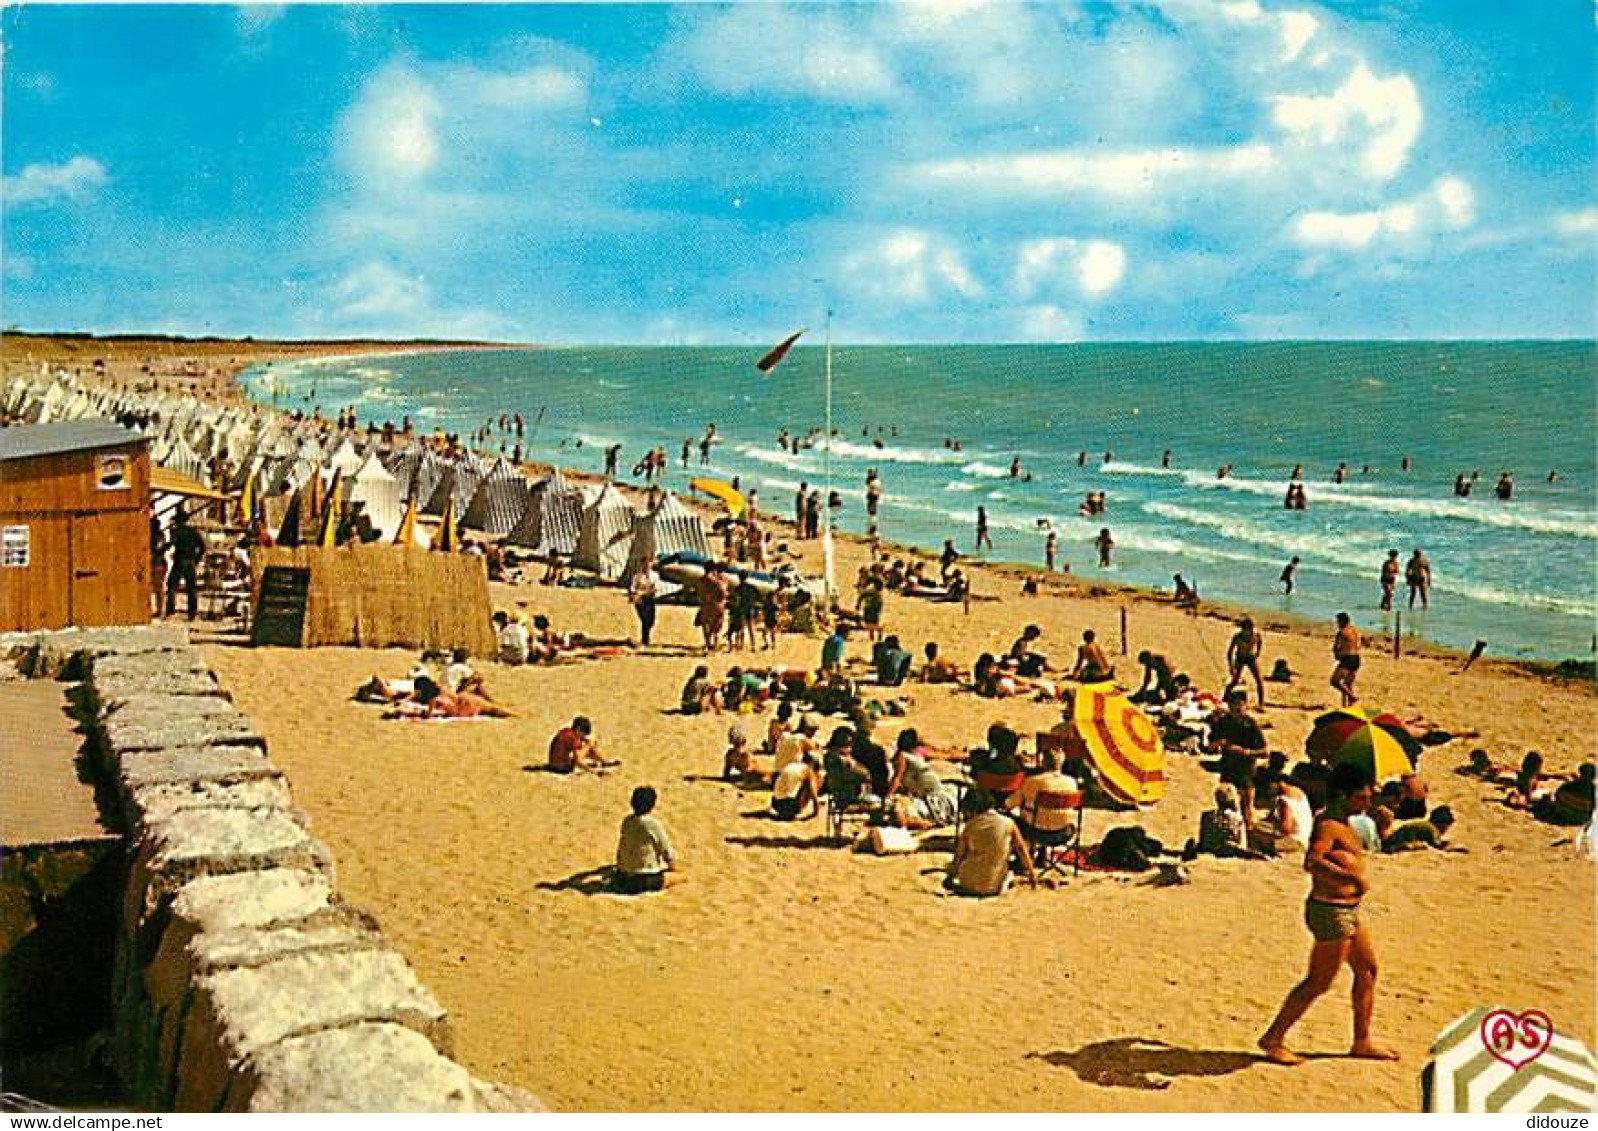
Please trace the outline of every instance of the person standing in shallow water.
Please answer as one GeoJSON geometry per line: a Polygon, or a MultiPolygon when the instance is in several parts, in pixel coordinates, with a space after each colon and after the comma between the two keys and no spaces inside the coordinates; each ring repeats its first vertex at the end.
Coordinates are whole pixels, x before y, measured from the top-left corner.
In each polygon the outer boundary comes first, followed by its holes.
{"type": "Polygon", "coordinates": [[[1371,1033],[1378,965],[1373,936],[1360,916],[1360,904],[1369,890],[1366,856],[1358,836],[1349,823],[1349,817],[1366,812],[1371,802],[1371,780],[1362,767],[1347,762],[1333,768],[1328,784],[1329,804],[1316,820],[1304,866],[1312,877],[1312,889],[1305,906],[1305,922],[1313,937],[1308,973],[1288,994],[1275,1018],[1257,1043],[1268,1061],[1283,1065],[1299,1065],[1304,1059],[1286,1046],[1287,1034],[1308,1009],[1332,984],[1345,961],[1353,972],[1353,1037],[1348,1056],[1365,1059],[1396,1060],[1398,1055],[1372,1042],[1371,1033]]]}
{"type": "Polygon", "coordinates": [[[1391,611],[1393,598],[1401,568],[1398,560],[1400,551],[1391,549],[1381,567],[1380,574],[1381,601],[1380,606],[1381,611],[1391,611]]]}
{"type": "Polygon", "coordinates": [[[987,513],[984,506],[979,505],[977,509],[976,522],[975,548],[978,552],[985,547],[991,550],[993,546],[990,534],[987,513]]]}

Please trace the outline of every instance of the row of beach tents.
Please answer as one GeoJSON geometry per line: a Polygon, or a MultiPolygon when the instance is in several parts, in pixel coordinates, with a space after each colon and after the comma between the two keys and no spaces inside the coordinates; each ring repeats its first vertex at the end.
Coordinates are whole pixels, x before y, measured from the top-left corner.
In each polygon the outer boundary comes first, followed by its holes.
{"type": "Polygon", "coordinates": [[[608,581],[629,578],[644,559],[674,553],[709,554],[709,544],[700,516],[668,492],[651,508],[641,512],[614,484],[575,484],[556,470],[534,483],[504,457],[490,461],[470,451],[449,459],[415,438],[390,448],[377,432],[325,433],[323,422],[291,420],[251,404],[216,404],[183,393],[148,394],[80,383],[70,372],[12,380],[0,393],[0,410],[25,424],[103,416],[140,428],[150,439],[152,461],[215,490],[247,496],[254,504],[274,499],[289,501],[304,490],[326,499],[336,479],[342,503],[359,506],[382,540],[393,541],[404,529],[421,546],[431,541],[414,516],[456,522],[459,527],[543,557],[556,554],[608,581]]]}

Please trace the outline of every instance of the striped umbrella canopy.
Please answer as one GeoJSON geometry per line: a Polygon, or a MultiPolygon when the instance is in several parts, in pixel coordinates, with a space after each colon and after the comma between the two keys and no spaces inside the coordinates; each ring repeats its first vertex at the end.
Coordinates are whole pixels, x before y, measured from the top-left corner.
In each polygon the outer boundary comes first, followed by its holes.
{"type": "Polygon", "coordinates": [[[1134,704],[1109,683],[1084,685],[1075,691],[1073,720],[1093,765],[1106,789],[1119,800],[1135,804],[1154,803],[1162,798],[1165,788],[1163,743],[1152,721],[1134,704]]]}
{"type": "Polygon", "coordinates": [[[1455,1019],[1439,1035],[1430,1050],[1431,1060],[1422,1073],[1423,1110],[1436,1113],[1507,1113],[1591,1112],[1598,1097],[1598,1063],[1589,1049],[1576,1038],[1556,1032],[1554,1021],[1540,1011],[1530,1010],[1517,1014],[1502,1008],[1478,1007],[1455,1019]]]}
{"type": "Polygon", "coordinates": [[[1306,743],[1306,752],[1311,760],[1332,765],[1351,762],[1364,766],[1375,783],[1414,772],[1413,759],[1420,749],[1419,743],[1410,737],[1401,720],[1389,713],[1372,711],[1357,706],[1340,708],[1319,717],[1306,743]]]}

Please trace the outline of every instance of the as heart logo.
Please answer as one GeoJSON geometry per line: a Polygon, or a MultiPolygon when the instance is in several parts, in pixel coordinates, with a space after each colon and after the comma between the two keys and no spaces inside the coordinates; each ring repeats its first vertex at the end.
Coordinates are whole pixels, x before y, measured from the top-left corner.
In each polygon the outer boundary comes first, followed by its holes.
{"type": "Polygon", "coordinates": [[[1492,1056],[1518,1070],[1540,1057],[1550,1046],[1554,1031],[1553,1023],[1547,1014],[1539,1010],[1531,1009],[1517,1015],[1505,1009],[1497,1009],[1484,1016],[1480,1025],[1480,1035],[1483,1045],[1492,1056]]]}

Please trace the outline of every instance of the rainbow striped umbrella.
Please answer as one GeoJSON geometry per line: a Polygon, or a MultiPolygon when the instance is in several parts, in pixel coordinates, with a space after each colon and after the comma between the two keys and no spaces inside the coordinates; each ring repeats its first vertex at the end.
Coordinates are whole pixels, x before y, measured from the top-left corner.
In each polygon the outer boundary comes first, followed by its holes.
{"type": "Polygon", "coordinates": [[[1086,747],[1092,764],[1107,791],[1119,800],[1134,804],[1148,804],[1162,799],[1165,787],[1163,743],[1153,722],[1134,704],[1109,683],[1084,685],[1075,691],[1073,722],[1086,747]]]}
{"type": "Polygon", "coordinates": [[[1376,783],[1414,772],[1413,759],[1421,747],[1408,733],[1402,721],[1390,713],[1372,711],[1355,706],[1340,708],[1319,717],[1306,743],[1306,752],[1311,760],[1334,765],[1349,762],[1364,766],[1376,783]]]}

